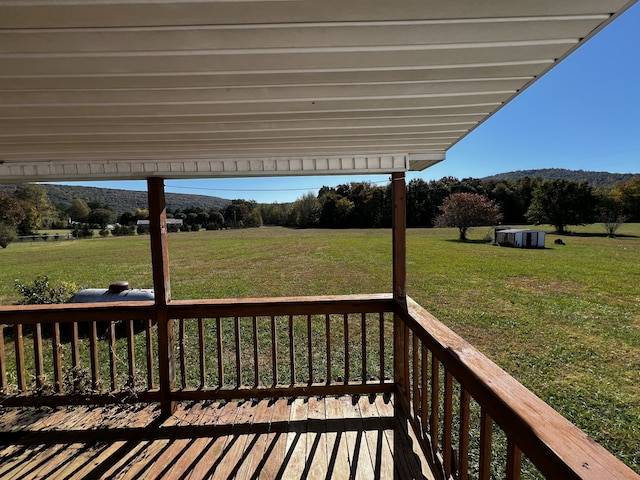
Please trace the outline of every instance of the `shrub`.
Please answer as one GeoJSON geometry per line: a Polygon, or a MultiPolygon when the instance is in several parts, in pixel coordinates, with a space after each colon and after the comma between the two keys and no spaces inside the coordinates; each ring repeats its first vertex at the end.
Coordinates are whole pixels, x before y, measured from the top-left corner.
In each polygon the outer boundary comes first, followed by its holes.
{"type": "Polygon", "coordinates": [[[94,233],[93,231],[88,224],[76,224],[73,229],[72,234],[75,238],[89,238],[93,237],[94,233]]]}
{"type": "Polygon", "coordinates": [[[29,285],[23,284],[16,279],[14,287],[24,298],[19,304],[29,305],[40,304],[54,304],[65,303],[76,293],[78,289],[75,283],[67,282],[62,282],[56,286],[50,283],[46,275],[42,277],[34,279],[33,284],[29,285]]]}
{"type": "Polygon", "coordinates": [[[125,226],[117,224],[111,232],[113,236],[130,236],[135,235],[136,231],[136,227],[134,226],[125,226]]]}
{"type": "Polygon", "coordinates": [[[5,248],[9,245],[8,244],[16,240],[17,238],[17,232],[15,228],[11,226],[4,223],[0,222],[0,247],[5,248]]]}

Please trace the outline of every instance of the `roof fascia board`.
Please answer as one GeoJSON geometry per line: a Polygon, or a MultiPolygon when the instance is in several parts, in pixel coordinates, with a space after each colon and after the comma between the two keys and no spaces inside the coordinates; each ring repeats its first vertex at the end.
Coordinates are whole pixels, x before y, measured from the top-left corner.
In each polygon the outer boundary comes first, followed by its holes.
{"type": "Polygon", "coordinates": [[[266,158],[200,159],[149,161],[145,160],[91,161],[20,162],[0,162],[0,182],[5,183],[41,181],[87,181],[110,180],[139,180],[151,177],[174,178],[209,178],[265,176],[298,176],[368,174],[382,174],[407,171],[410,167],[410,158],[426,160],[436,162],[444,158],[444,154],[423,155],[418,157],[403,153],[381,155],[281,157],[266,158]]]}

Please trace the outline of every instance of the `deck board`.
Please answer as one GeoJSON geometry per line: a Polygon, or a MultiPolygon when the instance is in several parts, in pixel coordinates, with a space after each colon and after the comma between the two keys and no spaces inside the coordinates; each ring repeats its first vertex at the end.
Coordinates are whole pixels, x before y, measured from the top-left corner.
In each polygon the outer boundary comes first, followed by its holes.
{"type": "Polygon", "coordinates": [[[323,400],[313,397],[308,399],[308,421],[311,428],[307,436],[307,462],[304,474],[310,480],[318,480],[327,478],[327,470],[328,466],[327,453],[327,444],[325,403],[323,400]]]}
{"type": "Polygon", "coordinates": [[[256,468],[259,480],[268,480],[276,478],[280,468],[281,461],[285,456],[286,451],[287,435],[286,431],[277,430],[272,427],[289,421],[289,406],[286,399],[277,399],[272,408],[272,417],[266,442],[267,446],[263,458],[259,463],[256,468]]]}
{"type": "Polygon", "coordinates": [[[181,480],[224,479],[256,480],[261,479],[349,479],[400,478],[432,478],[413,451],[409,439],[394,417],[394,405],[388,397],[335,397],[264,400],[258,402],[188,403],[180,404],[175,414],[164,420],[160,418],[160,410],[154,405],[95,407],[74,407],[54,409],[0,409],[0,479],[110,479],[114,480],[149,479],[181,480]]]}

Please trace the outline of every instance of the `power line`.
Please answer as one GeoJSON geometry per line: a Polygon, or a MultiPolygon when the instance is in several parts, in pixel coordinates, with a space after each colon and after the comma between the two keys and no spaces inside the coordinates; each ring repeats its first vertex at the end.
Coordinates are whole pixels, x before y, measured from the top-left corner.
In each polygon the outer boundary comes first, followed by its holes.
{"type": "MultiPolygon", "coordinates": [[[[238,192],[277,192],[300,191],[320,190],[322,187],[293,188],[279,189],[240,189],[222,188],[200,187],[193,187],[177,185],[167,183],[167,187],[173,188],[190,190],[213,191],[238,192]]],[[[376,184],[388,183],[388,181],[380,181],[376,182],[367,182],[365,183],[376,184]]]]}

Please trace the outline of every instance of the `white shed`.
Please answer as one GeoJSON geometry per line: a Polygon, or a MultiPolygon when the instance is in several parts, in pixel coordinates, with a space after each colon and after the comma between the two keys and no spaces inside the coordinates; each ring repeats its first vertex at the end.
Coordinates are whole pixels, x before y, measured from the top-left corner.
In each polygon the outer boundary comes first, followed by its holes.
{"type": "Polygon", "coordinates": [[[501,246],[507,246],[523,248],[545,248],[545,232],[531,229],[503,229],[495,231],[495,243],[501,246]]]}

